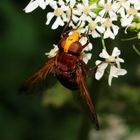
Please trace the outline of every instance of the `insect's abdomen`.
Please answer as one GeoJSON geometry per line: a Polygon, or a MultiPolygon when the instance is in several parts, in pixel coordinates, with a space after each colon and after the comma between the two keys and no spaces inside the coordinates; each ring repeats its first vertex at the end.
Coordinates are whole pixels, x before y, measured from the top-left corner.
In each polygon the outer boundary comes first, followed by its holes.
{"type": "Polygon", "coordinates": [[[76,74],[75,69],[76,71],[76,62],[78,58],[77,57],[77,56],[72,55],[61,51],[59,52],[58,53],[56,60],[56,67],[55,71],[57,79],[61,82],[61,84],[65,86],[65,87],[74,90],[72,89],[77,89],[78,87],[78,85],[76,81],[76,74]]]}

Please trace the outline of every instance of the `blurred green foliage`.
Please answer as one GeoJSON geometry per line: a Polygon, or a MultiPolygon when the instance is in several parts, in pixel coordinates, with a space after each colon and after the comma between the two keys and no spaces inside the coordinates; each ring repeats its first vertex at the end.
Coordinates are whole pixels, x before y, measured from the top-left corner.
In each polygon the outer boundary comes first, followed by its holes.
{"type": "MultiPolygon", "coordinates": [[[[90,130],[94,128],[88,119],[88,118],[81,106],[79,98],[77,98],[78,92],[72,92],[66,89],[55,80],[54,76],[50,74],[45,90],[41,91],[41,94],[24,96],[18,94],[18,89],[23,81],[46,62],[48,58],[43,54],[51,49],[53,44],[57,44],[59,39],[59,35],[62,30],[62,28],[55,31],[51,30],[51,26],[46,26],[45,23],[47,10],[45,11],[38,9],[29,14],[25,14],[23,10],[29,1],[7,0],[1,0],[0,5],[0,35],[1,33],[0,42],[0,61],[1,65],[0,72],[0,140],[29,140],[27,139],[42,140],[84,140],[88,139],[90,130]]],[[[101,129],[100,132],[93,131],[94,135],[101,135],[101,133],[105,133],[108,131],[103,131],[110,127],[108,122],[110,114],[117,116],[123,120],[127,128],[123,139],[135,140],[136,139],[133,135],[140,132],[140,106],[140,57],[132,50],[132,43],[140,47],[140,42],[134,40],[129,43],[120,41],[123,38],[127,38],[123,33],[115,40],[108,40],[108,47],[111,51],[113,46],[118,46],[122,51],[122,56],[125,60],[125,67],[128,71],[127,75],[118,79],[113,79],[112,87],[107,86],[107,77],[105,76],[101,81],[97,81],[93,78],[87,80],[90,95],[93,97],[100,120],[101,129]]],[[[101,43],[99,39],[94,40],[92,39],[94,45],[93,54],[93,58],[90,62],[89,66],[93,66],[98,57],[98,55],[101,50],[101,43]]],[[[129,36],[133,36],[132,32],[129,36]]],[[[118,137],[119,140],[123,137],[118,137]]]]}

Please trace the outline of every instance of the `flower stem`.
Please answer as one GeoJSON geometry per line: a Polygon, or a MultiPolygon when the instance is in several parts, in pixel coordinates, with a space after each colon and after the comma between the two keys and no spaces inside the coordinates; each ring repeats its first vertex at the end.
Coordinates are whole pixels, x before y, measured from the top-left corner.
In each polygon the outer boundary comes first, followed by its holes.
{"type": "Polygon", "coordinates": [[[140,52],[135,46],[134,44],[133,47],[133,48],[136,53],[140,56],[140,52]]]}
{"type": "Polygon", "coordinates": [[[104,50],[106,50],[105,42],[102,36],[101,39],[102,45],[104,50]]]}
{"type": "Polygon", "coordinates": [[[133,40],[139,38],[136,36],[134,37],[133,37],[125,39],[121,39],[122,41],[126,41],[133,40]]]}

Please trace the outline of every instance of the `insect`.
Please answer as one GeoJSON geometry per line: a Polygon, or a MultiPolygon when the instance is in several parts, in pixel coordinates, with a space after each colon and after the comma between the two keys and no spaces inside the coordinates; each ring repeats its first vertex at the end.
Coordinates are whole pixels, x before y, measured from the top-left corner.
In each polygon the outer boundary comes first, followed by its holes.
{"type": "Polygon", "coordinates": [[[72,29],[72,30],[66,31],[68,24],[64,27],[64,28],[63,32],[62,32],[60,40],[58,44],[58,48],[59,48],[55,56],[49,59],[47,63],[27,80],[23,85],[23,89],[27,86],[41,80],[46,79],[47,74],[52,73],[56,74],[55,75],[62,85],[63,85],[67,88],[72,90],[79,89],[81,94],[80,94],[82,98],[88,109],[89,114],[92,121],[95,123],[96,129],[99,129],[99,125],[95,108],[93,104],[89,94],[85,83],[85,79],[87,74],[87,71],[89,71],[87,64],[85,64],[82,58],[81,54],[83,50],[89,43],[89,39],[87,39],[87,42],[83,45],[79,42],[80,38],[84,36],[82,35],[80,35],[76,29],[72,29]],[[69,33],[73,30],[72,34],[69,35],[69,33]]]}

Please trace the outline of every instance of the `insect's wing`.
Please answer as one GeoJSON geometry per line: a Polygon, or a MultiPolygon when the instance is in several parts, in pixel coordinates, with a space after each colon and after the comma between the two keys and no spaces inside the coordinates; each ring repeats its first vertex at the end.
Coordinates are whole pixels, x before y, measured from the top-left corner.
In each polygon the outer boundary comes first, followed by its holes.
{"type": "Polygon", "coordinates": [[[24,94],[28,93],[28,92],[32,86],[34,86],[38,83],[43,80],[45,80],[46,77],[48,73],[52,72],[54,70],[54,66],[55,60],[53,57],[52,59],[48,59],[50,60],[40,69],[36,72],[23,83],[19,90],[19,92],[24,94]]]}
{"type": "Polygon", "coordinates": [[[97,116],[94,105],[93,104],[89,94],[87,90],[86,86],[84,82],[84,77],[82,73],[82,71],[79,67],[76,71],[77,78],[77,82],[79,86],[81,94],[82,99],[83,99],[87,106],[89,111],[90,119],[95,123],[97,131],[99,128],[99,124],[97,116]]]}

